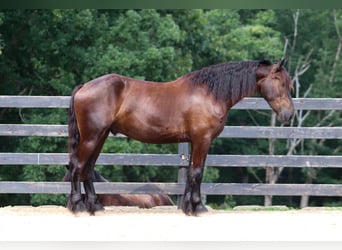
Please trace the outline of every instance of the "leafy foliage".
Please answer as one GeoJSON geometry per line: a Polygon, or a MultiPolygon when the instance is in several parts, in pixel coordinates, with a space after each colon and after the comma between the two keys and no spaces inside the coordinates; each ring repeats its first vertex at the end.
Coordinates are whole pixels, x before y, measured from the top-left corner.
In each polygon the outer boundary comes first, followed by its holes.
{"type": "MultiPolygon", "coordinates": [[[[285,55],[289,59],[287,65],[289,72],[294,75],[298,62],[303,62],[310,54],[310,69],[301,78],[301,96],[313,84],[309,97],[342,97],[341,83],[342,79],[341,63],[337,56],[340,39],[338,31],[342,31],[342,10],[300,10],[298,30],[294,42],[294,10],[149,10],[17,10],[1,10],[0,15],[0,95],[69,95],[75,86],[101,75],[113,72],[137,78],[158,81],[169,81],[196,69],[225,61],[256,59],[269,59],[276,61],[285,55]]],[[[177,168],[114,166],[96,166],[104,176],[113,181],[177,181],[177,168]]],[[[66,152],[66,138],[27,137],[23,138],[3,137],[0,146],[1,152],[66,152]]],[[[67,117],[66,110],[18,109],[1,109],[0,123],[51,124],[66,124],[67,117]]],[[[65,171],[64,166],[0,166],[0,180],[53,181],[60,181],[65,171]]],[[[268,141],[251,139],[219,139],[214,141],[209,153],[218,154],[268,154],[268,141]]],[[[264,169],[208,168],[205,172],[204,181],[241,182],[258,182],[265,179],[264,169]]],[[[139,153],[177,153],[177,145],[150,145],[127,139],[108,139],[102,152],[139,153]]],[[[340,140],[307,140],[296,148],[296,153],[305,154],[341,154],[342,147],[340,140]]],[[[0,195],[0,204],[65,204],[65,196],[41,195],[0,195]]],[[[228,125],[269,125],[271,112],[247,111],[233,111],[229,113],[228,125]]],[[[314,126],[319,123],[323,126],[342,126],[341,113],[312,112],[303,126],[314,126]]],[[[215,202],[223,206],[257,203],[261,202],[261,197],[228,197],[208,197],[208,202],[215,202]]],[[[314,173],[315,181],[321,183],[341,183],[341,175],[338,169],[325,169],[314,173]]],[[[307,170],[293,169],[284,171],[280,182],[305,182],[308,175],[307,170]]],[[[277,140],[275,154],[286,154],[288,144],[285,140],[277,140]]],[[[284,197],[274,201],[296,206],[297,200],[284,197]]],[[[314,199],[315,205],[324,203],[335,204],[340,201],[314,199]]]]}

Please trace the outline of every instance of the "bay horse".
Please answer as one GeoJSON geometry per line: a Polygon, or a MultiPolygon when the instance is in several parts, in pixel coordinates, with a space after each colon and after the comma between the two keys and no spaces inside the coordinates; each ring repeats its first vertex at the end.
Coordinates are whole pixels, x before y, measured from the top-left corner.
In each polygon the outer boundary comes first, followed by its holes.
{"type": "MultiPolygon", "coordinates": [[[[173,206],[174,204],[171,198],[166,194],[98,194],[97,197],[102,206],[137,206],[140,208],[151,208],[157,206],[173,206]]],[[[92,174],[92,181],[95,182],[110,182],[102,176],[98,171],[94,170],[92,174]]],[[[71,172],[68,170],[64,176],[63,179],[64,182],[71,182],[71,172]]],[[[72,206],[69,204],[70,200],[68,200],[67,207],[72,206]]],[[[82,195],[83,200],[85,199],[84,195],[82,195]]]]}
{"type": "Polygon", "coordinates": [[[293,84],[289,75],[285,68],[283,68],[285,59],[273,64],[268,60],[252,61],[228,62],[210,66],[187,74],[173,81],[161,83],[139,80],[116,74],[108,74],[92,80],[80,86],[76,87],[72,94],[69,110],[68,120],[69,140],[68,138],[71,176],[71,193],[69,197],[69,208],[72,212],[87,211],[92,215],[103,208],[96,195],[92,179],[92,173],[94,166],[105,140],[110,132],[114,134],[120,133],[145,143],[152,143],[157,144],[187,142],[191,143],[191,151],[182,207],[183,212],[188,215],[197,215],[208,210],[202,203],[200,189],[206,157],[211,143],[223,130],[228,113],[232,106],[243,98],[259,93],[276,113],[279,121],[283,123],[291,120],[294,114],[294,108],[291,96],[291,91],[293,84]],[[85,200],[82,199],[80,182],[83,182],[86,194],[85,200]]]}

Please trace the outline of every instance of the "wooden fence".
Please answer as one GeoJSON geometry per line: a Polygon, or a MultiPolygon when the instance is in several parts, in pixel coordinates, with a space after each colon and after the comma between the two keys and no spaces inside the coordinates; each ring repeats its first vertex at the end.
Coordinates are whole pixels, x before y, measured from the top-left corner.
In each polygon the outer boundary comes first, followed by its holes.
{"type": "MultiPolygon", "coordinates": [[[[174,166],[179,168],[178,183],[95,183],[95,187],[98,193],[155,193],[182,194],[184,189],[186,167],[188,166],[188,144],[180,143],[178,147],[178,154],[101,154],[97,162],[100,165],[139,165],[174,166]]],[[[297,196],[305,195],[312,196],[342,196],[342,184],[276,184],[232,183],[202,183],[202,193],[210,195],[214,194],[225,195],[262,195],[297,196]]],[[[219,167],[259,167],[322,168],[342,168],[342,156],[276,155],[209,155],[205,165],[219,167]]],[[[296,138],[315,139],[319,138],[332,139],[342,139],[342,127],[276,127],[254,126],[226,126],[219,137],[224,138],[296,138]]],[[[0,108],[67,108],[71,97],[63,96],[0,96],[0,108]]],[[[0,165],[58,165],[64,165],[68,163],[68,153],[19,153],[1,152],[0,157],[0,165]]],[[[67,125],[15,124],[0,124],[0,136],[34,136],[67,137],[67,125]]],[[[0,193],[41,193],[56,194],[69,193],[71,184],[60,182],[30,182],[0,181],[0,193]]],[[[342,98],[335,99],[321,98],[312,99],[308,98],[302,99],[293,99],[296,110],[342,110],[342,98]]],[[[268,105],[262,98],[245,98],[236,105],[233,109],[269,109],[268,105]]]]}

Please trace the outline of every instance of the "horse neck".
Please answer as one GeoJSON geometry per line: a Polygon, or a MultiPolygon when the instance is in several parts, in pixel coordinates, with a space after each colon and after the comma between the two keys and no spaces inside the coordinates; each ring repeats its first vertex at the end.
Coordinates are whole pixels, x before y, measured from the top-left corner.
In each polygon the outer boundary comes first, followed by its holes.
{"type": "Polygon", "coordinates": [[[271,71],[273,66],[271,65],[259,65],[255,72],[255,81],[252,86],[250,84],[248,88],[247,85],[243,86],[241,86],[242,90],[240,91],[238,95],[232,97],[227,100],[227,104],[228,108],[230,108],[240,101],[242,98],[247,97],[253,96],[259,91],[257,85],[258,87],[258,82],[262,81],[268,76],[271,71]]]}
{"type": "Polygon", "coordinates": [[[254,85],[249,88],[242,88],[242,91],[240,91],[239,95],[236,95],[231,97],[226,100],[228,110],[233,106],[239,102],[241,100],[246,97],[250,97],[255,95],[257,93],[257,89],[256,82],[254,85]]]}

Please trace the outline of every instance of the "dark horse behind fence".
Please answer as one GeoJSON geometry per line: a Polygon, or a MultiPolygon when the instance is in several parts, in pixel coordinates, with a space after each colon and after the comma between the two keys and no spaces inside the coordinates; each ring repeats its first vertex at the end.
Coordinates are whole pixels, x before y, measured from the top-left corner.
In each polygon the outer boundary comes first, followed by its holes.
{"type": "Polygon", "coordinates": [[[287,122],[293,117],[294,109],[291,97],[292,82],[288,73],[283,67],[284,59],[274,65],[268,61],[251,61],[231,62],[215,65],[190,73],[171,82],[160,83],[138,80],[115,74],[104,75],[76,88],[72,94],[69,112],[69,144],[71,179],[71,194],[69,198],[69,209],[74,212],[85,210],[92,214],[103,208],[96,195],[92,179],[93,169],[104,142],[110,132],[114,134],[120,133],[137,140],[147,143],[153,143],[157,144],[187,142],[191,142],[191,154],[182,208],[183,212],[188,215],[196,215],[207,210],[201,200],[200,188],[206,157],[212,140],[220,134],[224,127],[228,112],[232,106],[244,97],[260,93],[276,113],[280,122],[287,122]],[[80,182],[82,181],[86,192],[85,199],[82,199],[80,182]]]}
{"type": "MultiPolygon", "coordinates": [[[[169,206],[174,205],[172,199],[166,194],[98,194],[97,197],[102,206],[137,206],[140,208],[151,208],[157,206],[169,206]]],[[[92,181],[95,182],[110,182],[102,176],[98,171],[94,170],[92,173],[92,181]]],[[[71,173],[69,169],[63,178],[63,181],[67,182],[71,182],[71,173]]],[[[69,204],[70,200],[68,200],[67,206],[70,208],[71,204],[69,204]]]]}

